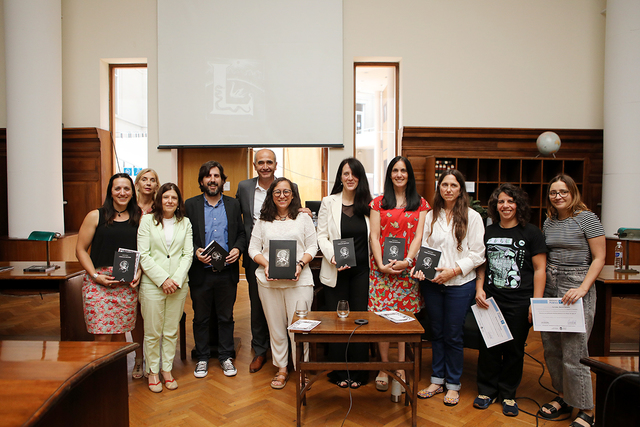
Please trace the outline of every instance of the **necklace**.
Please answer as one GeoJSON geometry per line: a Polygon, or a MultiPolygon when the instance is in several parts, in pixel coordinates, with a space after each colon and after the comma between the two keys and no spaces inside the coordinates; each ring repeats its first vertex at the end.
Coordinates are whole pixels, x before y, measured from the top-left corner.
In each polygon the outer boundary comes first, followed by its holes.
{"type": "Polygon", "coordinates": [[[288,217],[288,215],[284,216],[276,215],[277,219],[281,221],[285,221],[288,217]]]}
{"type": "Polygon", "coordinates": [[[117,216],[120,217],[122,213],[126,212],[127,211],[126,209],[122,211],[118,211],[118,210],[114,208],[114,209],[117,213],[117,216]]]}

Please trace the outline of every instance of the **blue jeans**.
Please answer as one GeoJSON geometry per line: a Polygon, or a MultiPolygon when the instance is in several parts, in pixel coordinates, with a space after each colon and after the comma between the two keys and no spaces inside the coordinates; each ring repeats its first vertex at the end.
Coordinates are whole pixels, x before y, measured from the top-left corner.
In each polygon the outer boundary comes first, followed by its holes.
{"type": "Polygon", "coordinates": [[[463,333],[465,317],[475,296],[475,279],[462,285],[456,286],[445,286],[427,281],[423,282],[422,288],[426,306],[430,320],[432,335],[432,372],[431,383],[440,385],[445,384],[448,390],[460,390],[460,378],[463,372],[464,354],[463,333]]]}

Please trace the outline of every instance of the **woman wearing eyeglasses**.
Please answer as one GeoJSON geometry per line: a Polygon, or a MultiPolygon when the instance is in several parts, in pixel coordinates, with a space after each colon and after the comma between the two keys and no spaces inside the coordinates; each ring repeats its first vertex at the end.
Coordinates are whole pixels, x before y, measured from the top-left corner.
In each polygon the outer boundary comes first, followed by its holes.
{"type": "MultiPolygon", "coordinates": [[[[310,216],[300,212],[301,202],[297,188],[286,178],[281,177],[276,179],[269,187],[261,210],[260,217],[253,229],[248,250],[250,256],[259,266],[256,270],[259,296],[262,303],[269,330],[272,359],[278,370],[271,382],[271,387],[275,389],[283,389],[288,379],[288,336],[291,340],[292,355],[295,362],[295,345],[292,334],[289,334],[287,328],[294,316],[297,301],[304,300],[310,308],[313,300],[313,277],[308,264],[316,254],[318,249],[316,231],[310,216]],[[296,262],[296,274],[294,280],[273,279],[269,278],[269,249],[271,240],[294,240],[296,244],[296,259],[290,262],[296,262]]],[[[305,353],[309,352],[307,347],[305,353]]]]}
{"type": "Polygon", "coordinates": [[[544,292],[544,298],[561,298],[564,304],[571,305],[582,299],[587,333],[541,332],[546,363],[552,380],[552,385],[558,392],[558,397],[540,408],[539,415],[544,418],[552,419],[572,411],[572,406],[581,409],[570,427],[594,426],[592,381],[589,367],[580,364],[580,358],[588,356],[588,340],[593,324],[596,300],[596,294],[594,284],[605,263],[606,245],[604,230],[597,216],[589,210],[581,200],[580,193],[575,182],[570,176],[562,174],[553,178],[549,185],[549,196],[547,206],[547,218],[543,226],[543,232],[548,249],[546,288],[544,292]]]}

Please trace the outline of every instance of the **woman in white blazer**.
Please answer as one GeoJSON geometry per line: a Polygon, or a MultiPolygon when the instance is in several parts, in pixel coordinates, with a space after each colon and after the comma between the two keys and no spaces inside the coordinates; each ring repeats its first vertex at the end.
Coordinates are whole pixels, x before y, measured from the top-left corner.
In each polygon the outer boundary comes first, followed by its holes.
{"type": "Polygon", "coordinates": [[[159,188],[155,199],[152,215],[144,215],[138,231],[138,250],[141,254],[140,262],[143,272],[140,288],[140,298],[142,313],[144,320],[144,351],[150,391],[162,392],[162,385],[159,378],[161,353],[162,353],[162,376],[166,389],[175,390],[179,386],[171,373],[175,354],[178,329],[188,291],[188,273],[193,257],[192,225],[185,215],[184,203],[178,187],[172,183],[166,183],[159,188]]]}
{"type": "MultiPolygon", "coordinates": [[[[369,297],[369,234],[370,230],[369,217],[369,203],[372,199],[363,165],[356,158],[347,158],[340,162],[331,194],[323,199],[319,212],[317,232],[318,244],[323,256],[319,279],[325,286],[324,290],[326,310],[335,310],[339,300],[347,300],[351,311],[366,311],[369,297]],[[356,266],[336,268],[336,255],[334,251],[333,240],[353,237],[356,257],[356,266]]],[[[340,387],[357,388],[368,381],[368,371],[354,371],[347,375],[347,371],[333,371],[328,377],[340,387]]],[[[348,362],[368,361],[368,343],[351,343],[349,347],[348,362]]],[[[329,344],[329,358],[333,361],[342,361],[345,357],[345,344],[329,344]]]]}

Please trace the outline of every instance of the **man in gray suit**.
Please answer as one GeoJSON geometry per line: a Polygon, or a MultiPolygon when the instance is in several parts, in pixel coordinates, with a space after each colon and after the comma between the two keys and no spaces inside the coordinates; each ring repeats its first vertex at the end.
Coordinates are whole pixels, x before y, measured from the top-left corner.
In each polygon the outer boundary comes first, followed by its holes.
{"type": "MultiPolygon", "coordinates": [[[[259,177],[241,181],[238,185],[236,197],[240,203],[243,219],[245,233],[249,242],[254,224],[259,218],[262,205],[265,199],[267,190],[275,178],[274,174],[277,166],[275,153],[269,149],[263,149],[256,152],[254,156],[254,167],[259,177]]],[[[266,361],[266,353],[270,346],[269,332],[265,316],[259,296],[255,273],[258,266],[249,256],[246,250],[243,255],[243,264],[248,284],[251,308],[251,322],[252,340],[251,345],[255,354],[254,358],[249,367],[251,373],[259,371],[266,361]]]]}

